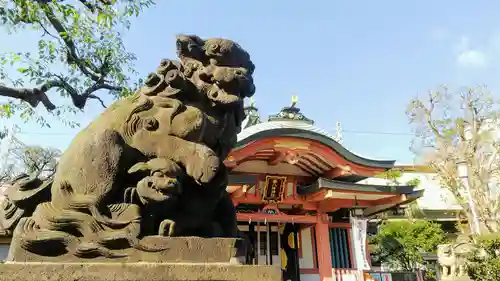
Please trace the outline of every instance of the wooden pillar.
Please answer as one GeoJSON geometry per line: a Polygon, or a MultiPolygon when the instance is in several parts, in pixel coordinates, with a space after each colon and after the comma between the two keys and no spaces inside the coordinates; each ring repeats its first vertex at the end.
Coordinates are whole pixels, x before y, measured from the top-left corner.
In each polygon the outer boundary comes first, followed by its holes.
{"type": "Polygon", "coordinates": [[[318,266],[320,277],[320,281],[333,281],[332,272],[332,259],[331,254],[329,229],[328,222],[328,218],[327,214],[318,213],[318,218],[317,223],[315,227],[315,232],[317,247],[318,262],[318,266]]]}

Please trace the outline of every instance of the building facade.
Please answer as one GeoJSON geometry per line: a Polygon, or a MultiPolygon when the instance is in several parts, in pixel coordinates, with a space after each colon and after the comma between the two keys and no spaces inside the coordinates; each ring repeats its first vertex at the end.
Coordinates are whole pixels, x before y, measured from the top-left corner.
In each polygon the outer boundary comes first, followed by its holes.
{"type": "Polygon", "coordinates": [[[252,247],[247,256],[247,263],[275,265],[283,269],[283,280],[340,280],[337,276],[352,276],[352,280],[363,280],[354,276],[362,269],[370,269],[370,260],[366,245],[366,219],[414,200],[422,196],[423,191],[416,191],[413,186],[395,186],[358,183],[394,167],[394,161],[383,161],[364,158],[352,153],[341,145],[334,136],[315,126],[313,121],[302,114],[293,102],[277,114],[270,116],[266,122],[261,122],[257,107],[251,105],[246,109],[247,117],[235,148],[225,162],[230,171],[228,190],[237,209],[238,228],[251,242],[252,247]]]}

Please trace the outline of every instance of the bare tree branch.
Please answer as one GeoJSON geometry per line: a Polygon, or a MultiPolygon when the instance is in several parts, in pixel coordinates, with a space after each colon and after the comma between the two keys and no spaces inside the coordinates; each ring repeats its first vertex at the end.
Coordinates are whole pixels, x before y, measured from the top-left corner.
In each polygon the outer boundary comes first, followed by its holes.
{"type": "Polygon", "coordinates": [[[424,132],[416,136],[425,145],[430,144],[432,152],[426,162],[435,169],[442,186],[449,190],[463,209],[464,213],[471,223],[473,218],[478,220],[485,231],[500,231],[500,190],[498,186],[500,165],[499,152],[500,143],[498,137],[498,114],[500,106],[492,100],[490,95],[483,89],[477,89],[468,89],[457,95],[450,95],[445,92],[430,92],[427,104],[417,99],[412,100],[411,109],[407,112],[411,122],[424,132]],[[463,164],[466,173],[459,173],[463,164]]]}

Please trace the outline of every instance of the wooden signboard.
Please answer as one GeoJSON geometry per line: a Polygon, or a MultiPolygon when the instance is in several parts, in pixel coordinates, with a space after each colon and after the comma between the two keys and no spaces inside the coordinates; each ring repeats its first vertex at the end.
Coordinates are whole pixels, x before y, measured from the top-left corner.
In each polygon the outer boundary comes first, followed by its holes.
{"type": "Polygon", "coordinates": [[[270,202],[278,202],[282,200],[285,189],[286,183],[286,177],[274,176],[266,176],[265,184],[264,185],[264,189],[262,193],[262,200],[270,202]]]}

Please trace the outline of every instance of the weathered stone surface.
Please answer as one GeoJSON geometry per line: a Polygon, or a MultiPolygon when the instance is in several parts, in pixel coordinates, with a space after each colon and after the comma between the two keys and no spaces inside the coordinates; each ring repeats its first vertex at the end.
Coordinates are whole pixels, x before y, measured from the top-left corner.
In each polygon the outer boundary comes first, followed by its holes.
{"type": "Polygon", "coordinates": [[[179,263],[175,264],[163,263],[137,263],[133,264],[125,263],[85,263],[81,264],[63,263],[7,263],[0,266],[0,277],[2,281],[30,281],[34,280],[41,281],[178,281],[251,281],[281,281],[281,271],[279,267],[273,266],[267,266],[235,265],[210,263],[202,264],[185,264],[179,263]]]}
{"type": "Polygon", "coordinates": [[[163,262],[167,261],[170,263],[227,263],[231,262],[233,258],[240,258],[245,255],[241,250],[243,240],[232,238],[210,238],[188,237],[174,237],[148,236],[143,239],[143,243],[152,248],[167,249],[159,252],[150,252],[138,250],[133,248],[123,249],[121,257],[111,259],[101,256],[97,256],[93,258],[82,259],[69,253],[57,256],[41,256],[27,251],[19,246],[19,243],[13,243],[10,250],[8,260],[19,262],[60,262],[62,259],[65,262],[72,262],[93,263],[97,262],[112,263],[118,263],[125,262],[129,263],[138,262],[163,262]]]}
{"type": "Polygon", "coordinates": [[[13,234],[11,261],[19,261],[21,249],[43,258],[34,260],[57,260],[61,262],[78,259],[83,260],[101,258],[120,260],[130,255],[139,256],[138,251],[160,255],[168,252],[168,245],[147,243],[148,236],[237,237],[236,213],[230,198],[226,191],[227,173],[223,161],[234,146],[244,117],[243,98],[252,96],[255,91],[252,75],[254,70],[249,54],[233,41],[217,38],[204,40],[196,36],[177,36],[176,44],[179,61],[163,59],[155,72],[148,76],[143,87],[133,95],[115,102],[76,136],[61,157],[53,180],[45,181],[23,177],[11,184],[3,206],[4,220],[13,234]]]}

